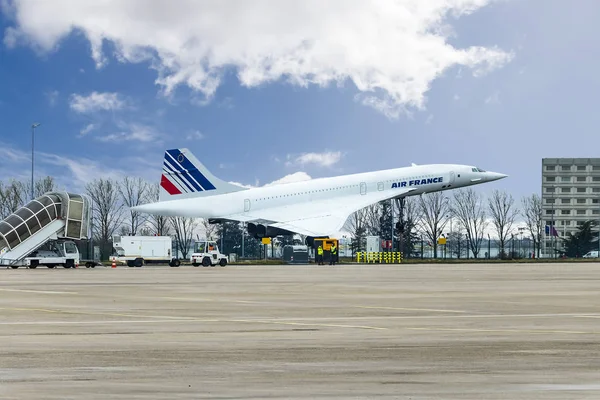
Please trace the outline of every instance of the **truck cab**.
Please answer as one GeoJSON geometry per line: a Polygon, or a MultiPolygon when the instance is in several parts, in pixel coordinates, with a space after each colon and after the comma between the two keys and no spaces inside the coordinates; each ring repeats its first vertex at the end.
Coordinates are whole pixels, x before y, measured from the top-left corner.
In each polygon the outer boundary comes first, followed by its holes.
{"type": "Polygon", "coordinates": [[[190,257],[190,261],[194,267],[201,265],[205,267],[219,265],[223,267],[227,265],[228,261],[228,257],[220,252],[216,241],[204,240],[195,241],[193,252],[190,257]]]}
{"type": "Polygon", "coordinates": [[[583,254],[583,258],[598,258],[599,256],[599,251],[597,250],[593,251],[590,251],[584,255],[583,254]]]}

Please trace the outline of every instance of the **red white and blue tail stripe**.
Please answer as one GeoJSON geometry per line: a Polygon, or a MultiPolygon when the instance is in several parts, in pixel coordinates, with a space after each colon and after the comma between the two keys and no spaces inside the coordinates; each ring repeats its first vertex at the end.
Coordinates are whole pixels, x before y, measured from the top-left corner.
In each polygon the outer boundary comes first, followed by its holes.
{"type": "Polygon", "coordinates": [[[240,190],[242,188],[223,181],[213,176],[188,149],[172,149],[166,151],[164,156],[162,173],[160,185],[161,187],[160,200],[165,200],[174,196],[179,197],[191,197],[211,195],[225,193],[240,190]]]}

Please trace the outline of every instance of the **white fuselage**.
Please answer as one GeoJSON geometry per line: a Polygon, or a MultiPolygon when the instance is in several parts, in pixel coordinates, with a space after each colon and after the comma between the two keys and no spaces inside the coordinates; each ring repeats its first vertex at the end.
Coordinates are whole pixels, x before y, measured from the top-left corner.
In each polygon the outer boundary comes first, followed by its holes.
{"type": "Polygon", "coordinates": [[[222,216],[283,206],[320,200],[354,196],[358,197],[376,191],[399,191],[399,196],[404,194],[398,189],[415,188],[408,195],[413,195],[468,186],[500,179],[506,175],[489,172],[474,172],[472,166],[448,164],[437,164],[415,166],[326,178],[321,178],[298,182],[255,188],[211,196],[164,201],[145,205],[141,211],[160,215],[209,218],[218,218],[222,216]]]}

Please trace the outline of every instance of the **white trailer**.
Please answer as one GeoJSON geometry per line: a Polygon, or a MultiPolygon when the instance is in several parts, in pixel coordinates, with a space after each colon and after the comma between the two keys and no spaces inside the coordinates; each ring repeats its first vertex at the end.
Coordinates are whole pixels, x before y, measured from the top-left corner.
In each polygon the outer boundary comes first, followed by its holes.
{"type": "Polygon", "coordinates": [[[146,263],[167,263],[173,267],[178,267],[181,261],[172,255],[172,238],[168,236],[113,236],[113,253],[111,260],[117,262],[124,263],[131,267],[141,267],[146,263]]]}

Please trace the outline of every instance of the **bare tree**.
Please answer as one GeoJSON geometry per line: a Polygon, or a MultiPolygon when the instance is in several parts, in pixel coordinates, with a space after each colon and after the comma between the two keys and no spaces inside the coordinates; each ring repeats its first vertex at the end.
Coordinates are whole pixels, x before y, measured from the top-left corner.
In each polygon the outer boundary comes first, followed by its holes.
{"type": "Polygon", "coordinates": [[[102,257],[105,259],[110,255],[112,248],[110,244],[113,235],[122,225],[124,218],[123,204],[119,192],[118,183],[110,179],[104,179],[100,178],[93,181],[86,186],[86,190],[93,203],[93,224],[95,235],[101,246],[102,257]]]}
{"type": "Polygon", "coordinates": [[[448,216],[449,212],[449,200],[442,191],[425,194],[420,196],[418,202],[419,207],[422,217],[421,222],[421,226],[424,232],[432,244],[434,251],[434,257],[437,258],[437,254],[438,246],[437,241],[449,220],[448,216]]]}
{"type": "Polygon", "coordinates": [[[494,189],[491,196],[488,200],[488,204],[493,224],[497,233],[500,250],[500,257],[505,258],[505,245],[508,235],[511,230],[519,211],[514,205],[514,200],[512,195],[494,189]]]}
{"type": "MultiPolygon", "coordinates": [[[[54,181],[54,178],[50,176],[46,176],[46,177],[38,179],[33,186],[33,197],[36,198],[41,196],[48,192],[52,192],[56,189],[56,185],[54,181]]],[[[28,200],[31,196],[31,182],[23,185],[23,190],[26,192],[23,194],[23,198],[28,200]]]]}
{"type": "Polygon", "coordinates": [[[140,227],[145,223],[148,218],[146,214],[143,214],[138,211],[131,210],[131,208],[140,205],[144,203],[147,197],[147,193],[149,189],[149,184],[140,178],[125,177],[119,185],[119,192],[123,200],[125,206],[129,208],[128,227],[131,235],[136,235],[140,227]]]}
{"type": "Polygon", "coordinates": [[[217,226],[214,224],[210,224],[208,219],[202,219],[202,223],[201,223],[203,230],[204,228],[205,236],[206,240],[216,240],[217,226]]]}
{"type": "Polygon", "coordinates": [[[351,235],[352,241],[352,251],[353,255],[357,252],[363,251],[364,247],[364,241],[367,231],[367,218],[368,210],[365,208],[357,211],[350,216],[346,222],[346,226],[349,231],[351,235]]]}
{"type": "Polygon", "coordinates": [[[174,231],[176,249],[177,248],[185,260],[187,258],[191,248],[191,243],[193,239],[194,230],[197,228],[198,222],[196,218],[178,217],[169,217],[169,221],[174,231]]]}
{"type": "MultiPolygon", "coordinates": [[[[160,215],[149,215],[148,221],[152,227],[156,235],[161,236],[166,236],[170,235],[171,231],[171,225],[168,217],[160,215]]],[[[146,193],[146,202],[148,203],[155,202],[159,201],[160,185],[157,183],[155,184],[148,185],[148,189],[146,193]]]]}
{"type": "Polygon", "coordinates": [[[522,214],[525,218],[527,227],[533,241],[534,247],[537,251],[537,257],[540,258],[541,242],[543,227],[543,211],[541,198],[537,194],[533,194],[530,196],[522,199],[522,214]]]}
{"type": "Polygon", "coordinates": [[[154,234],[152,227],[147,225],[143,225],[145,226],[140,227],[139,231],[139,235],[144,236],[153,236],[154,234]]]}
{"type": "Polygon", "coordinates": [[[380,219],[381,215],[381,203],[376,203],[363,208],[364,214],[364,218],[366,233],[372,235],[376,235],[379,233],[381,225],[380,219]]]}
{"type": "Polygon", "coordinates": [[[403,197],[394,200],[393,214],[396,219],[395,227],[395,231],[398,236],[397,245],[399,250],[408,257],[413,250],[412,235],[416,234],[413,229],[417,227],[421,220],[422,215],[420,207],[415,199],[410,197],[403,197]]]}
{"type": "Polygon", "coordinates": [[[467,189],[461,189],[454,192],[454,200],[451,206],[451,211],[453,215],[458,221],[459,224],[465,231],[467,242],[476,259],[478,256],[483,238],[484,232],[487,226],[485,207],[481,196],[471,188],[467,189]]]}
{"type": "Polygon", "coordinates": [[[14,212],[20,207],[24,205],[26,197],[23,197],[24,192],[24,185],[20,182],[13,179],[9,184],[0,183],[0,218],[4,219],[14,212]]]}

